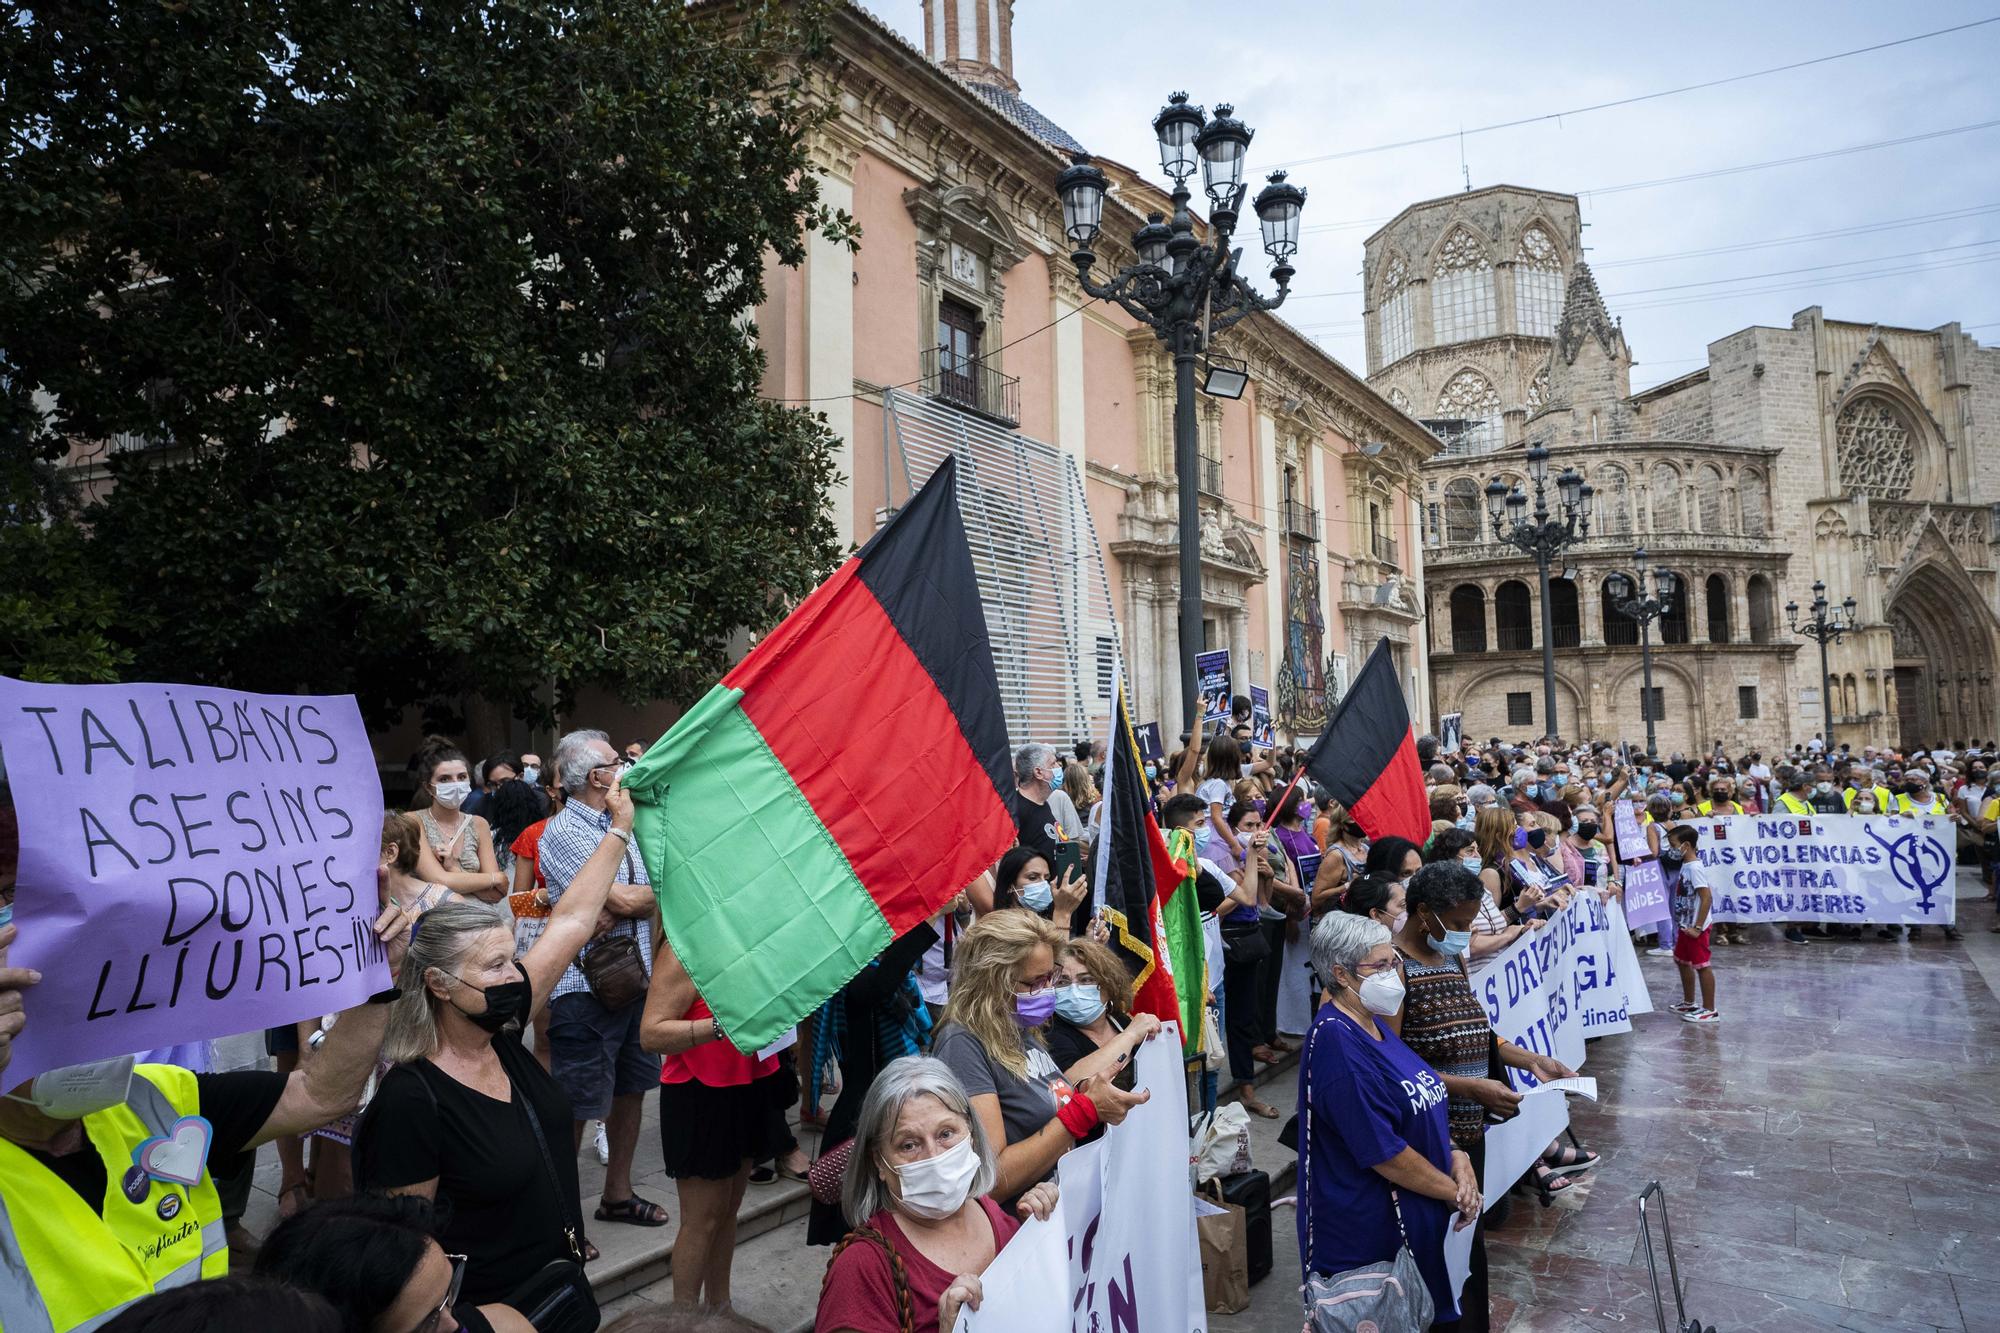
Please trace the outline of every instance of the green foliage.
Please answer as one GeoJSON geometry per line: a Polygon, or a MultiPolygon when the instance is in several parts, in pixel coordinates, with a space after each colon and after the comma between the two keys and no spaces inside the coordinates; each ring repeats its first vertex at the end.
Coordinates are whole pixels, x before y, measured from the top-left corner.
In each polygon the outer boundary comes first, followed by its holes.
{"type": "Polygon", "coordinates": [[[114,592],[88,555],[83,532],[67,519],[68,496],[54,467],[45,459],[34,457],[15,439],[0,454],[0,583],[0,673],[27,680],[82,683],[115,681],[131,657],[112,637],[117,605],[114,592]]]}
{"type": "Polygon", "coordinates": [[[689,697],[716,678],[732,633],[763,627],[822,578],[840,551],[822,508],[834,443],[822,420],[757,399],[763,361],[743,322],[764,295],[765,260],[800,263],[811,230],[853,244],[853,222],[822,207],[804,147],[814,119],[791,72],[815,37],[798,6],[705,18],[678,4],[456,3],[413,5],[99,1],[42,7],[1,31],[0,326],[6,373],[0,434],[74,452],[124,432],[160,443],[109,455],[113,484],[50,572],[100,570],[136,674],[261,689],[355,692],[377,721],[408,704],[474,691],[541,718],[553,700],[598,681],[633,699],[689,697]]]}

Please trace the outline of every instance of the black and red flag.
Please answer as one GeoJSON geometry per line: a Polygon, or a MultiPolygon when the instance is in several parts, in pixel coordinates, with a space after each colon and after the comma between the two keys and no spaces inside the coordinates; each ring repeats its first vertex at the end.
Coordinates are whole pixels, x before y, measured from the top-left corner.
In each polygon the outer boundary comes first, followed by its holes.
{"type": "Polygon", "coordinates": [[[1303,767],[1307,775],[1331,792],[1371,839],[1395,835],[1422,845],[1430,834],[1431,816],[1406,702],[1399,686],[1388,640],[1384,637],[1373,650],[1325,730],[1307,753],[1303,767]]]}

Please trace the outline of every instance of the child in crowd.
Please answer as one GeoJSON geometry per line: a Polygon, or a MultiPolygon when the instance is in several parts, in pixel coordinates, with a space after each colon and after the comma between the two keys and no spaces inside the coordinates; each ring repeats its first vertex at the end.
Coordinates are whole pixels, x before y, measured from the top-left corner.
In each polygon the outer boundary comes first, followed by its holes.
{"type": "Polygon", "coordinates": [[[1698,854],[1699,828],[1693,824],[1680,824],[1669,830],[1668,839],[1681,864],[1673,905],[1677,934],[1672,948],[1682,981],[1684,1000],[1671,1007],[1687,1022],[1709,1026],[1721,1021],[1716,1007],[1716,985],[1711,962],[1709,923],[1713,903],[1710,886],[1698,854]],[[1695,1001],[1698,977],[1701,997],[1699,1005],[1695,1001]]]}

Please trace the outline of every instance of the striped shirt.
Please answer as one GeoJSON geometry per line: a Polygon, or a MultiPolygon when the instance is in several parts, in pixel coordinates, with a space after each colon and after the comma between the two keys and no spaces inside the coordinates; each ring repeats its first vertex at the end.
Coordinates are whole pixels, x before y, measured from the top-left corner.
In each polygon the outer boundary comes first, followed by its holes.
{"type": "MultiPolygon", "coordinates": [[[[602,842],[611,826],[610,812],[593,808],[574,798],[546,822],[538,848],[537,861],[552,908],[602,842]]],[[[642,962],[650,976],[652,964],[650,923],[635,919],[620,920],[610,934],[636,934],[642,962]]],[[[624,863],[615,881],[630,884],[649,884],[644,863],[629,844],[624,847],[624,863]]],[[[590,990],[579,965],[573,961],[565,970],[551,998],[590,990]]],[[[586,946],[582,954],[587,955],[591,946],[586,946]]]]}
{"type": "MultiPolygon", "coordinates": [[[[1492,1033],[1485,1014],[1457,960],[1448,959],[1438,964],[1425,964],[1402,953],[1406,993],[1400,1036],[1406,1045],[1442,1075],[1479,1079],[1488,1076],[1492,1033]]],[[[1485,1109],[1477,1102],[1453,1096],[1448,1109],[1451,1138],[1459,1147],[1467,1147],[1483,1139],[1485,1109]]]]}

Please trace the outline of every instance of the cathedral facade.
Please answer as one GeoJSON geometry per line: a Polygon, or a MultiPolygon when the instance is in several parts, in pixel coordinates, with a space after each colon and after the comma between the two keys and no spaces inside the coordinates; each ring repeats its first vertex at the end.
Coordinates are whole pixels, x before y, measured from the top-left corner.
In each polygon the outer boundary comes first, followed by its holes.
{"type": "Polygon", "coordinates": [[[1838,743],[1912,746],[1993,737],[2000,729],[1994,678],[2000,643],[1995,517],[2000,505],[2000,356],[1949,324],[1924,331],[1828,318],[1817,306],[1797,313],[1788,328],[1748,327],[1708,345],[1706,366],[1636,394],[1630,389],[1631,350],[1579,252],[1574,196],[1497,186],[1410,206],[1365,242],[1370,383],[1444,439],[1446,449],[1423,465],[1427,628],[1436,712],[1462,712],[1467,736],[1557,734],[1640,740],[1650,711],[1661,752],[1785,746],[1831,729],[1838,743]],[[1550,474],[1574,467],[1595,488],[1595,522],[1552,566],[1548,597],[1557,674],[1557,717],[1543,716],[1541,595],[1535,561],[1497,540],[1483,491],[1493,478],[1532,490],[1523,455],[1535,443],[1550,450],[1550,474]],[[1680,592],[1650,628],[1653,694],[1644,698],[1639,624],[1618,612],[1613,576],[1638,573],[1637,547],[1648,570],[1671,569],[1680,592]],[[1834,605],[1853,597],[1855,629],[1830,646],[1824,687],[1818,645],[1792,632],[1788,605],[1808,619],[1816,580],[1834,605]]]}

